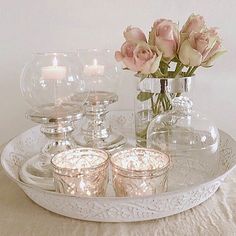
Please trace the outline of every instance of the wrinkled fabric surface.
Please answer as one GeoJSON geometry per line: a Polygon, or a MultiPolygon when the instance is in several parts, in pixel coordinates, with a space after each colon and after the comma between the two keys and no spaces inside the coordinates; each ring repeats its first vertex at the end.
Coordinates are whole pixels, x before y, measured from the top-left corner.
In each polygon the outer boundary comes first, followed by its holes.
{"type": "Polygon", "coordinates": [[[212,197],[205,202],[198,206],[182,213],[161,219],[142,222],[126,223],[107,223],[89,222],[72,219],[64,217],[48,211],[37,205],[28,198],[21,189],[6,176],[2,168],[0,166],[0,236],[7,236],[17,235],[22,236],[41,236],[51,235],[80,236],[87,235],[91,236],[98,235],[114,236],[131,235],[143,236],[156,235],[165,235],[196,236],[200,235],[209,236],[215,236],[219,235],[226,236],[236,236],[236,170],[232,172],[230,176],[226,179],[224,183],[212,197]]]}

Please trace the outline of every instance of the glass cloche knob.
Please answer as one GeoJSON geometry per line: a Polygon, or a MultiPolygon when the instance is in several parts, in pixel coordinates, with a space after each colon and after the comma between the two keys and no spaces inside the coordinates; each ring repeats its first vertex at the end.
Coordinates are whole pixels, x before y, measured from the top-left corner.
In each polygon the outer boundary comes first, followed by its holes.
{"type": "Polygon", "coordinates": [[[172,100],[172,106],[175,111],[184,112],[182,113],[187,113],[191,112],[193,104],[191,100],[189,98],[180,96],[181,97],[177,97],[172,100]]]}
{"type": "Polygon", "coordinates": [[[147,144],[148,148],[153,148],[167,153],[171,156],[173,160],[187,158],[196,161],[200,161],[203,165],[208,164],[216,165],[214,157],[218,157],[219,135],[217,127],[203,115],[200,114],[192,109],[192,104],[191,100],[185,97],[178,97],[173,100],[172,109],[155,117],[151,122],[148,128],[147,135],[147,144]]]}

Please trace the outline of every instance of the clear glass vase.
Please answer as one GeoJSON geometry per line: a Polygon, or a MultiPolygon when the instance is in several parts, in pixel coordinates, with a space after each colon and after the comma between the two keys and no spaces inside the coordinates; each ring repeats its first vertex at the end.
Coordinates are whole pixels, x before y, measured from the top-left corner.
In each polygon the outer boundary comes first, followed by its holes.
{"type": "Polygon", "coordinates": [[[136,145],[139,147],[146,147],[147,132],[148,126],[151,120],[157,115],[168,110],[172,110],[172,99],[179,96],[184,93],[189,91],[191,87],[193,77],[181,77],[179,78],[146,78],[144,79],[138,78],[135,101],[135,123],[136,145]]]}

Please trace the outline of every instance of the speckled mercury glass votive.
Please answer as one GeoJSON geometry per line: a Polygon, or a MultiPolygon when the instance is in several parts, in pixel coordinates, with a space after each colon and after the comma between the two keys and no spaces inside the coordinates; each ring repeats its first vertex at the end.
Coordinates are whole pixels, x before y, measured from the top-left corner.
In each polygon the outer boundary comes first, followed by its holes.
{"type": "Polygon", "coordinates": [[[53,167],[53,173],[55,188],[57,192],[78,196],[104,196],[106,191],[108,180],[108,173],[109,157],[107,153],[101,150],[89,148],[78,148],[74,149],[60,153],[53,157],[51,162],[53,167]]]}
{"type": "Polygon", "coordinates": [[[167,178],[168,170],[170,166],[170,157],[163,153],[156,150],[143,148],[133,148],[131,149],[123,150],[116,153],[110,159],[112,167],[113,186],[117,197],[130,196],[145,196],[163,192],[167,191],[167,178]]]}

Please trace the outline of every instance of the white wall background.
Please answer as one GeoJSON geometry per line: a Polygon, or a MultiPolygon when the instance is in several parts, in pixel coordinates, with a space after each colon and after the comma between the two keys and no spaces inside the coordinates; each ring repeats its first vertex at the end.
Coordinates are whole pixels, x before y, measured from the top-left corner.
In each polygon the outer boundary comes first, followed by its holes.
{"type": "MultiPolygon", "coordinates": [[[[32,52],[55,51],[71,51],[79,48],[105,48],[118,49],[123,41],[122,33],[125,27],[131,24],[139,27],[147,32],[155,19],[162,18],[170,18],[182,25],[189,15],[193,12],[203,15],[209,25],[219,27],[224,38],[224,45],[229,52],[219,59],[213,68],[198,71],[197,85],[194,89],[196,107],[213,119],[219,127],[225,130],[236,138],[236,78],[235,74],[236,36],[236,0],[135,0],[61,0],[0,0],[0,144],[5,142],[18,133],[33,125],[30,121],[23,118],[27,107],[20,93],[19,84],[19,75],[24,64],[30,57],[32,52]]],[[[126,90],[127,86],[131,86],[132,82],[130,77],[126,74],[123,78],[124,82],[120,89],[121,99],[119,107],[132,108],[132,96],[126,90]],[[129,96],[129,102],[121,105],[125,95],[129,96]]]]}

